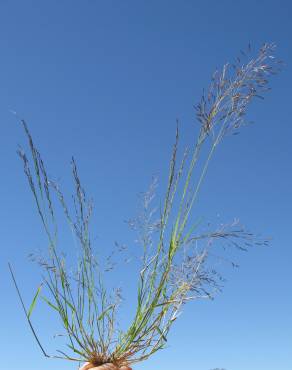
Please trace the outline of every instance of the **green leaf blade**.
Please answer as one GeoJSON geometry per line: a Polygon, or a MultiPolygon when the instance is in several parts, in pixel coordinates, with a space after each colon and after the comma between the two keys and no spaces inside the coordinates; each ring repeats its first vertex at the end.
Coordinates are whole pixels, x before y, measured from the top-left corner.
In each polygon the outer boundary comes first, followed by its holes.
{"type": "Polygon", "coordinates": [[[27,315],[28,319],[30,319],[32,313],[35,307],[37,300],[42,288],[42,286],[41,284],[38,288],[36,293],[29,308],[27,315]]]}

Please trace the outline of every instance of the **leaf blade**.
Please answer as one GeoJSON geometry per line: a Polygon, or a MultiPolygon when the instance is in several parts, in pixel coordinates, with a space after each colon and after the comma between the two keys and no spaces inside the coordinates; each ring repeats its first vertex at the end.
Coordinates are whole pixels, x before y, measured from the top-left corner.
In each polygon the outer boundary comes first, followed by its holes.
{"type": "Polygon", "coordinates": [[[33,311],[35,307],[37,300],[38,297],[40,293],[42,288],[42,283],[38,288],[36,293],[29,308],[27,315],[28,318],[30,318],[33,311]]]}

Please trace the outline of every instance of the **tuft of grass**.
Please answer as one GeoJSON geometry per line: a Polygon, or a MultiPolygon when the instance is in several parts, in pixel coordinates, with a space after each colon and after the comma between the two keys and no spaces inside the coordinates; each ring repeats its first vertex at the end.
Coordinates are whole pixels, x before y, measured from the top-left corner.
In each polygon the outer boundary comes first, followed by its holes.
{"type": "Polygon", "coordinates": [[[255,57],[250,58],[251,48],[232,64],[227,64],[213,74],[210,85],[195,108],[200,130],[192,148],[185,150],[179,161],[179,128],[177,127],[169,168],[168,182],[163,203],[157,219],[153,220],[156,211],[151,208],[157,183],[155,178],[150,188],[142,197],[143,203],[142,214],[129,223],[138,233],[138,239],[141,244],[141,268],[138,277],[136,309],[131,323],[125,331],[118,330],[116,315],[120,299],[119,289],[112,298],[105,287],[101,266],[95,257],[90,234],[90,223],[93,206],[81,183],[76,163],[72,157],[71,165],[75,192],[73,196],[73,213],[58,184],[50,179],[40,153],[34,143],[26,122],[22,121],[30,151],[30,159],[20,147],[18,154],[23,163],[24,171],[49,243],[47,258],[36,258],[43,269],[42,286],[45,293],[41,296],[41,287],[37,290],[29,310],[25,308],[12,268],[9,267],[28,322],[37,342],[45,356],[75,361],[85,361],[97,366],[107,363],[112,363],[119,367],[146,360],[156,352],[165,347],[169,330],[180,314],[185,303],[195,299],[210,298],[222,287],[223,278],[214,266],[211,259],[218,258],[213,252],[213,243],[217,241],[240,250],[246,250],[254,245],[267,245],[268,241],[260,238],[245,229],[236,221],[220,226],[215,230],[199,231],[199,225],[193,221],[192,213],[211,160],[218,146],[227,135],[235,135],[246,122],[246,112],[251,102],[265,93],[269,88],[269,77],[279,71],[280,62],[274,57],[275,44],[264,44],[255,57]],[[68,351],[57,350],[57,355],[49,356],[43,348],[31,322],[32,312],[40,296],[49,307],[59,315],[67,340],[68,351]],[[70,228],[78,241],[80,254],[76,262],[76,270],[72,273],[67,265],[67,261],[58,244],[58,231],[54,201],[59,203],[70,228]],[[208,153],[205,158],[201,152],[208,153]]]}

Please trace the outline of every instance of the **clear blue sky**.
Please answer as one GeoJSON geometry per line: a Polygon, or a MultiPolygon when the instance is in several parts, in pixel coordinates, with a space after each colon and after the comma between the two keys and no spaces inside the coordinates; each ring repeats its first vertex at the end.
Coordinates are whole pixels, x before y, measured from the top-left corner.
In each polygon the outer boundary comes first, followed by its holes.
{"type": "MultiPolygon", "coordinates": [[[[286,70],[272,81],[273,90],[253,107],[250,118],[256,121],[255,125],[245,128],[240,135],[227,139],[218,151],[209,171],[197,208],[198,214],[211,219],[218,213],[227,221],[237,217],[252,230],[273,237],[272,248],[254,250],[238,256],[241,267],[235,271],[226,270],[228,279],[224,291],[214,302],[194,303],[188,306],[169,337],[169,348],[134,369],[185,369],[204,370],[220,367],[230,370],[292,370],[291,222],[292,154],[291,138],[292,134],[291,69],[292,6],[290,1],[196,1],[176,0],[118,1],[86,0],[38,1],[2,0],[0,6],[0,122],[1,216],[0,283],[1,291],[0,322],[1,332],[0,347],[2,367],[6,370],[31,370],[76,369],[75,365],[44,359],[36,345],[25,321],[8,273],[7,260],[13,263],[27,303],[39,281],[38,269],[28,262],[27,254],[44,243],[42,231],[16,152],[17,145],[25,142],[23,132],[10,110],[14,110],[27,121],[52,175],[59,177],[64,185],[69,184],[69,161],[72,154],[77,158],[82,178],[88,191],[95,198],[95,231],[99,241],[111,247],[114,240],[131,242],[135,235],[129,235],[124,220],[134,215],[138,204],[137,194],[148,187],[152,173],[158,173],[162,191],[165,184],[170,148],[173,142],[176,118],[181,119],[182,145],[194,134],[195,116],[193,108],[214,69],[231,59],[250,42],[257,48],[265,41],[277,43],[279,57],[286,62],[286,70]]],[[[47,348],[54,349],[55,322],[43,306],[39,306],[34,319],[47,348]]],[[[129,270],[123,278],[133,280],[129,270]]]]}

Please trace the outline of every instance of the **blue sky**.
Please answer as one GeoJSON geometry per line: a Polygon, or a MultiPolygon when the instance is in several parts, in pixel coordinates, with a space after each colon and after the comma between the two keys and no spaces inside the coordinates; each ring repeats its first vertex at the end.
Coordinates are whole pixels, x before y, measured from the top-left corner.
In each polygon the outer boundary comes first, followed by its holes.
{"type": "MultiPolygon", "coordinates": [[[[25,321],[8,273],[7,262],[12,261],[27,303],[39,281],[39,269],[28,262],[27,254],[44,244],[42,230],[16,152],[17,145],[25,143],[24,135],[11,110],[15,111],[27,121],[52,175],[69,188],[70,158],[72,154],[76,157],[84,184],[95,200],[94,230],[98,243],[111,247],[115,240],[130,243],[136,237],[129,232],[123,220],[135,215],[138,205],[137,194],[148,187],[152,174],[158,174],[161,193],[165,184],[177,117],[181,123],[182,147],[195,135],[196,120],[193,107],[214,70],[233,58],[250,42],[256,48],[266,41],[278,44],[277,55],[287,63],[284,71],[272,81],[273,91],[251,108],[250,117],[256,124],[243,129],[240,135],[228,138],[217,152],[203,187],[196,212],[208,220],[219,214],[224,221],[237,217],[252,230],[273,237],[272,248],[260,248],[238,256],[240,270],[226,270],[227,281],[223,292],[212,302],[195,302],[188,305],[169,338],[169,348],[159,353],[149,361],[136,366],[137,370],[186,368],[204,370],[220,367],[230,370],[292,370],[291,341],[292,334],[291,257],[291,158],[292,154],[291,137],[291,66],[292,6],[290,1],[163,1],[103,1],[99,0],[67,1],[22,1],[8,0],[0,3],[0,43],[1,49],[0,88],[0,122],[1,216],[0,281],[2,302],[0,306],[1,358],[6,370],[61,369],[76,369],[74,365],[44,359],[36,345],[25,321]]],[[[46,348],[53,349],[56,323],[45,307],[38,306],[34,319],[46,348]]],[[[123,276],[114,276],[119,280],[135,282],[129,269],[123,276]]],[[[133,305],[133,296],[129,294],[129,308],[133,305]]]]}

